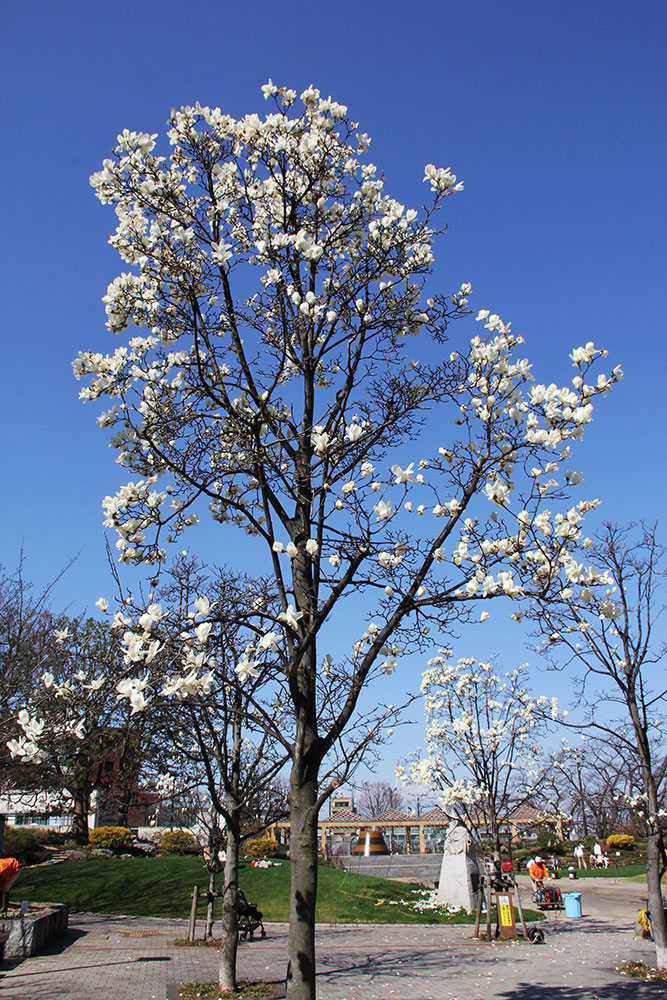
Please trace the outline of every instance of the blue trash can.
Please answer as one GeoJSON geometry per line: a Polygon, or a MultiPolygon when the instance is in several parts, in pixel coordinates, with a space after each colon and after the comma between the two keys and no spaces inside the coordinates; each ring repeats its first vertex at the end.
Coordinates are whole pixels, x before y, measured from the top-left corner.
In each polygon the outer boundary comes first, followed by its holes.
{"type": "Polygon", "coordinates": [[[563,898],[566,915],[571,918],[578,918],[582,916],[581,893],[563,893],[563,898]]]}

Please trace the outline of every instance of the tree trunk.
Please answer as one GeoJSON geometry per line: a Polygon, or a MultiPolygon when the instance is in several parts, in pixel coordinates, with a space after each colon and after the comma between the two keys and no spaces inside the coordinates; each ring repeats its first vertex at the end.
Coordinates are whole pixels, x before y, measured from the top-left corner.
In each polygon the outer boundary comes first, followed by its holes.
{"type": "Polygon", "coordinates": [[[315,776],[309,775],[301,782],[293,769],[289,796],[290,806],[290,838],[291,886],[289,940],[288,948],[289,960],[287,979],[287,1000],[315,1000],[315,910],[317,891],[318,867],[317,786],[315,776]]]}
{"type": "Polygon", "coordinates": [[[490,840],[494,863],[498,869],[500,865],[502,848],[501,839],[501,833],[497,815],[493,804],[489,802],[487,814],[487,819],[490,836],[490,840]]]}
{"type": "Polygon", "coordinates": [[[638,707],[633,691],[633,696],[626,698],[636,737],[638,753],[642,768],[648,818],[647,859],[646,863],[647,879],[648,906],[651,916],[652,931],[656,949],[656,968],[667,969],[667,925],[661,888],[661,878],[665,870],[665,850],[662,831],[658,828],[660,807],[657,784],[653,770],[647,724],[638,707]]]}
{"type": "Polygon", "coordinates": [[[222,926],[222,937],[220,954],[219,977],[219,985],[221,989],[235,991],[237,987],[236,976],[236,963],[238,943],[238,917],[236,907],[238,884],[239,842],[238,832],[232,831],[228,825],[227,831],[226,858],[224,872],[224,884],[222,926]]]}
{"type": "Polygon", "coordinates": [[[647,857],[646,868],[647,874],[648,908],[650,912],[652,929],[656,951],[656,968],[667,969],[667,926],[661,889],[661,875],[663,867],[664,848],[662,842],[662,833],[649,833],[647,844],[647,857]]]}
{"type": "Polygon", "coordinates": [[[207,906],[207,911],[204,937],[207,939],[211,938],[213,933],[215,898],[213,894],[215,890],[216,873],[215,868],[211,866],[209,873],[209,884],[208,888],[209,896],[209,900],[207,906]]]}
{"type": "Polygon", "coordinates": [[[89,797],[88,792],[73,792],[73,806],[72,829],[73,835],[76,840],[87,841],[89,832],[88,823],[89,797]]]}

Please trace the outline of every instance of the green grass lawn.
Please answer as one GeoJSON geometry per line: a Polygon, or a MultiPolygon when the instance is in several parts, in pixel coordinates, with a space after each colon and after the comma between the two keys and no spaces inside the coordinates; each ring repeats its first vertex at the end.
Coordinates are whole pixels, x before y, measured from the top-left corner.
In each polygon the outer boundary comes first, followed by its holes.
{"type": "MultiPolygon", "coordinates": [[[[646,870],[645,865],[638,863],[628,863],[620,865],[613,865],[608,869],[585,869],[577,871],[577,879],[586,878],[596,878],[631,877],[645,874],[646,870]]],[[[567,880],[567,871],[561,870],[561,881],[567,880]]]]}
{"type": "MultiPolygon", "coordinates": [[[[208,887],[208,873],[196,857],[163,857],[162,858],[102,859],[23,869],[10,895],[14,901],[24,899],[36,902],[64,902],[70,909],[103,913],[184,918],[189,917],[192,888],[195,883],[202,889],[208,887]]],[[[325,923],[463,923],[461,916],[449,916],[429,911],[419,914],[401,903],[418,899],[418,886],[367,876],[346,873],[332,868],[320,867],[316,920],[325,923]]],[[[243,863],[240,873],[240,885],[248,898],[257,903],[267,921],[287,922],[289,914],[290,862],[284,860],[279,867],[259,870],[243,863]]],[[[206,904],[201,900],[198,915],[204,916],[206,904]]],[[[539,916],[526,910],[527,919],[535,919],[539,916]]],[[[218,901],[216,907],[217,915],[222,904],[218,901]]]]}

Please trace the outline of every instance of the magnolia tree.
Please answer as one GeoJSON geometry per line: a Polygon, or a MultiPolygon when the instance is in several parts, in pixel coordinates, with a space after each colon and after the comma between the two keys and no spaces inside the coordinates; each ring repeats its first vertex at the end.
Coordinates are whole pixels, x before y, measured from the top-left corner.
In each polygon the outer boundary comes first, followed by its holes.
{"type": "Polygon", "coordinates": [[[397,668],[399,657],[424,646],[426,629],[468,619],[478,601],[541,595],[561,567],[576,581],[590,576],[568,553],[581,534],[587,503],[558,505],[579,477],[570,466],[570,450],[592,417],[593,403],[621,374],[590,376],[603,353],[591,343],[572,352],[575,375],[568,386],[536,383],[510,325],[483,308],[473,340],[447,344],[449,320],[468,311],[469,283],[452,294],[425,294],[439,207],[463,186],[449,169],[425,167],[430,203],[415,212],[384,193],[383,181],[366,156],[370,141],[342,106],[310,87],[300,95],[269,83],[262,90],[275,107],[263,120],[256,113],[237,120],[217,109],[198,106],[172,111],[168,132],[171,154],[161,152],[155,135],[126,131],[92,183],[101,202],[114,205],[119,224],[110,241],[130,268],[112,281],[105,298],[109,330],[116,336],[136,327],[111,354],[82,353],[74,365],[84,400],[109,400],[99,419],[134,478],[105,501],[106,523],[116,529],[121,561],[160,566],[168,544],[197,523],[204,508],[219,525],[226,551],[233,525],[247,533],[247,557],[271,575],[279,610],[243,662],[262,671],[262,642],[279,648],[290,720],[290,807],[292,874],[288,990],[289,1000],[311,1000],[315,992],[314,918],[317,881],[317,812],[334,785],[322,781],[321,767],[354,717],[363,688],[397,668]],[[559,540],[557,561],[547,558],[541,540],[550,534],[559,540]],[[337,705],[327,702],[321,679],[336,681],[337,705]]]}
{"type": "MultiPolygon", "coordinates": [[[[235,991],[238,924],[236,908],[241,843],[284,813],[284,796],[272,794],[278,775],[288,759],[281,723],[284,714],[279,685],[270,682],[277,669],[271,662],[277,636],[271,637],[265,614],[276,603],[266,585],[226,571],[208,572],[193,559],[180,558],[171,569],[159,592],[153,595],[147,611],[126,607],[115,615],[114,625],[121,633],[128,669],[140,662],[143,673],[140,683],[142,701],[151,698],[151,710],[159,704],[168,716],[173,767],[188,786],[206,789],[209,809],[207,820],[212,836],[211,846],[214,852],[219,817],[223,819],[225,850],[220,988],[235,991]],[[254,653],[262,658],[262,676],[250,657],[254,653]]],[[[215,889],[215,856],[210,863],[210,889],[215,889]]],[[[209,906],[209,927],[212,923],[212,911],[209,906]]]]}
{"type": "Polygon", "coordinates": [[[58,650],[53,632],[57,625],[57,617],[50,608],[51,590],[61,575],[39,593],[24,576],[24,560],[22,555],[16,569],[10,572],[0,566],[0,787],[20,783],[26,779],[18,764],[13,767],[6,745],[7,740],[16,735],[16,717],[34,688],[39,685],[40,672],[58,650]]]}
{"type": "MultiPolygon", "coordinates": [[[[222,942],[219,979],[222,989],[236,989],[236,959],[238,932],[236,905],[241,843],[285,815],[285,796],[279,774],[289,759],[295,736],[293,719],[288,712],[287,661],[273,625],[282,618],[281,607],[267,583],[221,570],[210,572],[192,559],[179,558],[144,612],[125,603],[122,612],[115,613],[113,626],[121,632],[127,667],[141,663],[142,679],[129,677],[117,686],[121,694],[126,690],[138,709],[158,707],[169,715],[170,748],[190,787],[206,786],[212,816],[223,818],[225,845],[222,942]]],[[[397,708],[382,706],[359,715],[323,762],[320,779],[334,786],[348,778],[388,724],[397,720],[397,708]]],[[[322,664],[318,702],[320,724],[328,727],[341,709],[340,674],[332,674],[329,662],[322,664]]]]}
{"type": "Polygon", "coordinates": [[[38,675],[23,696],[23,703],[14,720],[15,735],[5,743],[13,759],[23,765],[20,785],[64,794],[71,803],[74,834],[87,838],[91,794],[98,789],[102,795],[115,797],[125,820],[136,789],[139,772],[145,762],[150,718],[132,719],[133,711],[125,698],[119,695],[117,686],[122,670],[122,653],[119,645],[105,625],[95,621],[60,617],[53,632],[53,642],[38,669],[38,675]]]}
{"type": "Polygon", "coordinates": [[[588,552],[601,568],[602,583],[587,586],[573,581],[551,581],[557,600],[533,611],[544,638],[542,649],[555,666],[572,665],[580,674],[580,704],[588,713],[587,725],[596,736],[611,745],[634,770],[639,789],[626,800],[645,825],[647,837],[647,885],[658,967],[667,969],[667,928],[661,896],[661,879],[667,865],[664,838],[667,814],[663,807],[667,772],[667,700],[662,663],[664,648],[655,637],[655,624],[660,612],[660,584],[664,574],[664,550],[657,541],[655,526],[635,525],[621,527],[607,523],[588,552]],[[618,704],[624,706],[625,718],[618,720],[618,704]]]}
{"type": "Polygon", "coordinates": [[[544,697],[534,698],[526,690],[527,670],[525,665],[500,675],[493,663],[479,662],[473,658],[462,658],[453,663],[451,651],[442,649],[439,655],[430,660],[422,682],[427,720],[426,733],[426,755],[410,762],[408,768],[399,769],[403,777],[413,782],[425,784],[439,792],[440,805],[462,820],[473,836],[478,836],[481,824],[486,827],[496,861],[500,860],[502,830],[507,827],[510,814],[533,790],[532,780],[540,764],[543,749],[539,741],[548,717],[557,718],[557,703],[544,697]]]}

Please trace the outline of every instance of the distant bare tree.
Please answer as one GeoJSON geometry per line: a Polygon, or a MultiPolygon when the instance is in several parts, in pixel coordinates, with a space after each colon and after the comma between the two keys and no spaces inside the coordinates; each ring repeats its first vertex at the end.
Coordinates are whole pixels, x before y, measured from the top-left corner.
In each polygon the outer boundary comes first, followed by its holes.
{"type": "Polygon", "coordinates": [[[400,790],[383,781],[365,782],[359,786],[357,798],[357,807],[362,814],[370,818],[375,817],[390,809],[402,810],[404,806],[403,796],[400,790]]]}
{"type": "MultiPolygon", "coordinates": [[[[544,641],[540,648],[556,667],[575,666],[580,677],[579,703],[587,713],[586,721],[574,729],[588,729],[598,741],[607,742],[635,772],[637,785],[627,801],[644,827],[647,838],[647,888],[656,948],[656,966],[667,969],[667,926],[661,896],[661,880],[667,865],[664,840],[665,827],[664,792],[667,779],[667,693],[663,663],[665,648],[655,631],[656,622],[663,608],[661,588],[665,574],[665,550],[657,540],[657,525],[635,524],[620,526],[606,522],[595,543],[589,545],[586,559],[593,555],[597,565],[606,571],[606,583],[583,586],[566,581],[556,602],[536,608],[535,615],[544,641]]],[[[549,550],[549,541],[545,539],[544,549],[549,550]]]]}
{"type": "Polygon", "coordinates": [[[540,777],[539,786],[546,807],[555,807],[569,816],[582,837],[594,835],[600,840],[613,833],[637,831],[636,818],[628,803],[640,790],[640,778],[618,746],[586,736],[585,741],[578,747],[567,746],[550,757],[540,777]]]}

